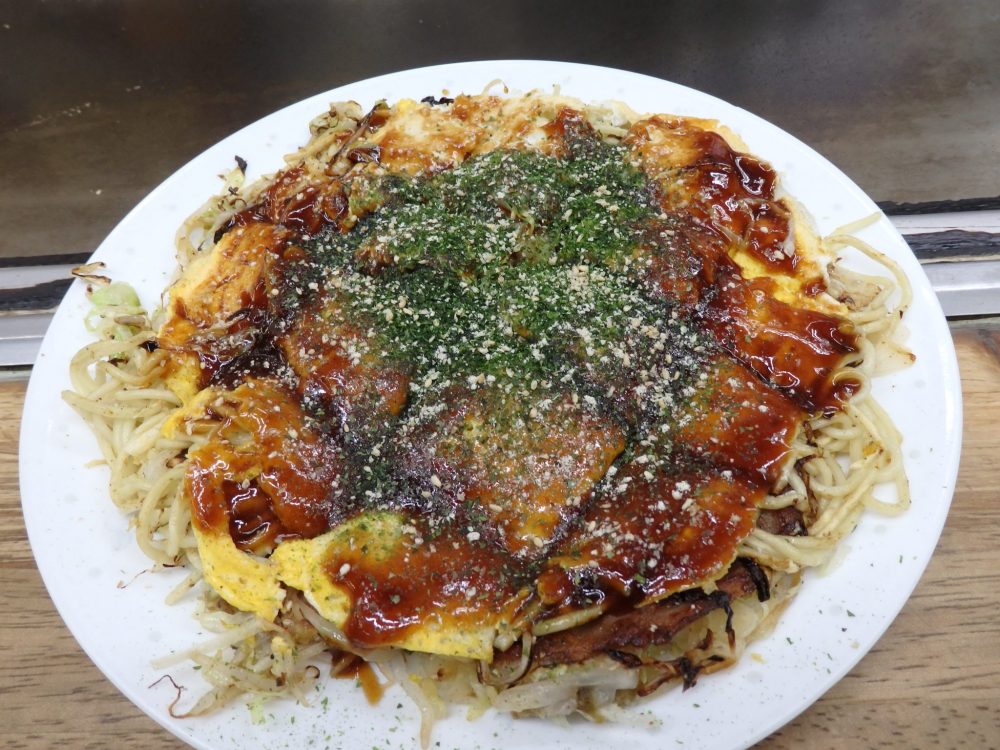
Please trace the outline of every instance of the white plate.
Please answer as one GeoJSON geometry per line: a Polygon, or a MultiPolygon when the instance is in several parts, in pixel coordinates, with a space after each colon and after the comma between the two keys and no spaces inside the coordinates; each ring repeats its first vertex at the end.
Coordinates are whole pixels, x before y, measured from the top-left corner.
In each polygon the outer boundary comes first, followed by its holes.
{"type": "MultiPolygon", "coordinates": [[[[942,313],[920,266],[885,217],[861,235],[901,263],[914,286],[914,303],[906,318],[916,365],[875,383],[875,393],[904,434],[906,467],[914,493],[912,510],[896,519],[868,515],[848,541],[849,553],[837,569],[823,577],[811,574],[771,637],[751,647],[758,657],[701,680],[694,690],[669,692],[646,705],[643,717],[658,720],[653,728],[575,722],[568,728],[536,720],[515,721],[492,714],[469,724],[459,710],[434,730],[441,747],[522,747],[549,748],[661,747],[743,748],[757,741],[798,715],[843,676],[871,648],[903,606],[930,558],[947,514],[958,466],[961,426],[960,382],[951,338],[942,313]]],[[[76,283],[63,302],[44,341],[27,393],[21,441],[20,466],[24,514],[35,557],[53,601],[83,649],[125,695],[164,727],[196,747],[214,750],[244,747],[249,736],[262,747],[412,747],[418,727],[417,711],[398,689],[391,690],[377,707],[369,707],[351,681],[333,681],[323,686],[310,708],[283,701],[267,705],[265,723],[253,724],[245,701],[206,719],[173,720],[166,711],[174,690],[150,667],[150,659],[186,647],[204,636],[190,616],[192,602],[167,608],[162,599],[181,574],[142,575],[118,589],[148,565],[106,493],[106,470],[83,467],[99,453],[91,434],[58,396],[68,386],[68,359],[88,337],[81,323],[87,307],[82,284],[76,283]]],[[[232,167],[235,153],[249,160],[251,178],[281,166],[281,156],[307,141],[307,122],[335,100],[353,99],[368,107],[377,100],[478,91],[497,77],[518,91],[558,84],[564,93],[592,101],[619,98],[638,110],[717,118],[740,134],[752,150],[778,169],[785,188],[809,209],[822,233],[877,210],[875,204],[839,170],[798,140],[754,115],[705,94],[658,79],[611,69],[553,62],[507,61],[447,65],[382,76],[320,94],[276,113],[236,133],[187,164],[144,199],[103,242],[93,258],[106,261],[110,277],[132,282],[146,305],[154,307],[174,268],[173,237],[180,222],[221,186],[217,175],[232,167]]],[[[197,671],[177,667],[169,672],[182,685],[198,688],[197,671]]]]}

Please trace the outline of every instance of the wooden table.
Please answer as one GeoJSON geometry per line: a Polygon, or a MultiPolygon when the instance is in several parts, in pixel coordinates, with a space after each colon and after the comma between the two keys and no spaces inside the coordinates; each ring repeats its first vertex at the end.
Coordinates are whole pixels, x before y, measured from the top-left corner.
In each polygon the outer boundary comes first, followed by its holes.
{"type": "MultiPolygon", "coordinates": [[[[850,674],[802,716],[758,746],[770,750],[782,748],[1000,748],[1000,621],[997,610],[1000,598],[1000,474],[996,471],[1000,442],[1000,321],[957,324],[953,330],[962,373],[966,417],[963,456],[952,510],[938,548],[920,585],[886,635],[850,674]]],[[[6,602],[0,622],[0,748],[39,750],[56,747],[161,750],[185,747],[120,695],[82,652],[62,622],[47,595],[31,555],[20,510],[17,471],[19,416],[24,395],[25,381],[0,382],[0,452],[0,587],[6,602]]]]}

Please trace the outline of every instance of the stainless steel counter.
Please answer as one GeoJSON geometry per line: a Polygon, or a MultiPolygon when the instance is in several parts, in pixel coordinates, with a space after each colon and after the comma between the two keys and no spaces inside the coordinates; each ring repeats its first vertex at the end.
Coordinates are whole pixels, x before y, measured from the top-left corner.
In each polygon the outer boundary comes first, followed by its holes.
{"type": "Polygon", "coordinates": [[[833,160],[878,201],[900,204],[982,199],[995,209],[1000,203],[1000,6],[991,0],[963,2],[809,2],[649,3],[417,0],[322,1],[184,0],[57,2],[0,0],[0,257],[89,252],[142,196],[190,158],[227,134],[284,105],[341,84],[389,71],[467,59],[512,58],[564,59],[644,72],[704,90],[759,114],[801,138],[833,160]]]}

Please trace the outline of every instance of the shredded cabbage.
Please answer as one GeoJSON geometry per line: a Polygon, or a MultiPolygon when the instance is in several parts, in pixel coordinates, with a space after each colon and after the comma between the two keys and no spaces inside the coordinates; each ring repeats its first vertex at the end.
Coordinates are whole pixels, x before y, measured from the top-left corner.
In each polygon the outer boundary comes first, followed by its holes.
{"type": "Polygon", "coordinates": [[[85,318],[85,327],[103,338],[123,341],[133,336],[141,329],[127,320],[130,316],[141,316],[145,314],[138,296],[132,286],[123,282],[114,282],[108,285],[94,289],[89,296],[93,306],[85,318]]]}

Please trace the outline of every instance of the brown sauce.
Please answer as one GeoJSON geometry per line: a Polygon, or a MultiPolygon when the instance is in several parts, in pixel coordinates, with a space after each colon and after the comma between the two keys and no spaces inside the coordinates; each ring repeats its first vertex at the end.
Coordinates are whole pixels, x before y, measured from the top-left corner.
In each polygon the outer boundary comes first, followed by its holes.
{"type": "Polygon", "coordinates": [[[343,631],[353,643],[366,648],[372,648],[396,642],[415,626],[430,622],[455,631],[494,621],[518,592],[523,564],[484,540],[470,541],[467,534],[452,524],[439,530],[421,529],[421,544],[404,542],[382,552],[372,549],[340,549],[326,560],[324,566],[330,579],[349,591],[354,604],[343,631]]]}
{"type": "Polygon", "coordinates": [[[224,481],[223,490],[228,508],[229,524],[229,533],[238,548],[258,554],[265,554],[273,549],[279,542],[297,536],[289,534],[272,508],[273,499],[262,490],[256,482],[251,482],[244,487],[240,482],[224,481]]]}
{"type": "MultiPolygon", "coordinates": [[[[633,454],[617,462],[617,481],[584,487],[568,506],[569,490],[537,490],[546,504],[561,507],[537,547],[516,548],[488,523],[507,516],[483,511],[506,501],[494,490],[515,485],[479,480],[493,471],[515,476],[529,461],[469,463],[451,462],[446,446],[394,456],[392,495],[380,499],[377,509],[402,514],[417,531],[377,552],[338,546],[323,563],[327,577],[349,593],[353,604],[343,629],[351,642],[366,649],[396,643],[414,628],[430,623],[453,631],[499,620],[526,591],[535,591],[553,614],[604,600],[630,604],[658,599],[722,572],[756,522],[758,505],[775,479],[806,412],[835,411],[858,386],[847,378],[834,383],[833,374],[857,343],[845,320],[776,301],[766,280],[745,280],[728,256],[724,236],[734,235],[748,252],[779,273],[795,275],[798,258],[787,250],[790,214],[774,196],[775,172],[756,158],[735,152],[717,135],[702,131],[693,142],[701,156],[680,170],[689,223],[679,228],[674,259],[651,258],[648,281],[692,322],[706,327],[734,361],[720,362],[712,385],[693,398],[689,422],[669,427],[678,445],[675,470],[650,472],[633,454]],[[438,489],[415,483],[434,476],[438,489]]],[[[302,331],[282,329],[279,343],[260,348],[190,347],[201,359],[205,381],[233,388],[234,408],[220,413],[219,432],[195,452],[185,485],[199,529],[229,534],[240,549],[266,555],[282,539],[316,537],[362,510],[350,483],[363,476],[366,457],[348,435],[354,403],[376,404],[363,417],[388,431],[408,407],[409,378],[403,370],[377,361],[356,361],[332,345],[313,362],[296,356],[321,328],[317,318],[302,331]],[[339,410],[339,424],[318,425],[306,418],[306,400],[339,410]],[[271,378],[281,367],[291,370],[290,381],[278,386],[271,378]]],[[[269,221],[303,236],[340,222],[348,205],[340,181],[302,187],[302,170],[289,169],[252,206],[232,220],[231,227],[269,221]]],[[[265,329],[268,322],[254,315],[272,305],[263,282],[243,300],[243,310],[231,320],[228,336],[265,329]]],[[[564,108],[548,127],[551,136],[573,143],[590,127],[579,113],[564,108]]],[[[377,679],[362,662],[355,673],[371,703],[382,693],[377,679]]],[[[610,464],[625,446],[616,438],[586,459],[610,464]]],[[[572,438],[567,446],[544,443],[548,458],[572,462],[572,438]]],[[[378,161],[382,152],[358,148],[347,155],[355,161],[378,161]]],[[[385,121],[385,112],[375,111],[363,126],[374,131],[385,121]]],[[[608,414],[622,409],[620,396],[600,399],[608,414]]],[[[288,242],[279,265],[300,259],[288,242]]],[[[664,195],[664,209],[677,211],[677,195],[664,195]]],[[[448,409],[430,424],[441,433],[448,409]]]]}
{"type": "Polygon", "coordinates": [[[346,212],[347,202],[339,180],[333,179],[320,186],[303,183],[304,173],[301,168],[293,168],[282,172],[263,194],[259,203],[236,214],[216,238],[235,227],[246,226],[256,222],[266,222],[280,225],[307,235],[315,234],[327,226],[336,226],[346,212]]]}
{"type": "Polygon", "coordinates": [[[334,675],[342,679],[355,679],[362,690],[368,703],[372,705],[378,704],[383,696],[385,688],[369,663],[358,657],[345,669],[334,675]]]}
{"type": "Polygon", "coordinates": [[[674,171],[670,186],[662,195],[664,210],[680,212],[697,220],[705,230],[736,243],[773,272],[794,275],[799,262],[793,244],[789,242],[790,213],[780,200],[775,198],[776,174],[769,165],[750,155],[737,152],[717,133],[690,126],[685,121],[653,117],[636,125],[626,140],[640,153],[656,153],[656,146],[650,147],[650,135],[644,128],[653,128],[672,146],[662,152],[674,171]]]}
{"type": "Polygon", "coordinates": [[[593,589],[621,601],[637,602],[660,599],[695,582],[721,574],[732,559],[738,545],[752,529],[757,515],[757,504],[767,492],[760,482],[734,475],[726,478],[711,471],[656,476],[651,480],[643,476],[642,466],[633,464],[623,472],[623,478],[631,478],[627,490],[612,501],[593,503],[581,518],[579,524],[560,544],[560,552],[550,563],[546,576],[567,576],[560,568],[573,570],[589,580],[593,589]]]}
{"type": "Polygon", "coordinates": [[[192,464],[186,478],[186,491],[191,499],[193,520],[203,531],[222,530],[239,532],[234,540],[241,548],[256,551],[281,538],[318,536],[329,528],[330,493],[338,486],[342,465],[337,453],[318,435],[307,429],[299,406],[280,389],[264,380],[254,380],[237,388],[214,436],[191,454],[192,464]]]}
{"type": "Polygon", "coordinates": [[[686,454],[720,468],[734,470],[767,487],[775,485],[805,413],[799,405],[764,383],[744,367],[726,358],[721,358],[712,365],[709,377],[692,399],[688,410],[689,420],[673,428],[673,436],[686,454]]]}
{"type": "Polygon", "coordinates": [[[716,335],[726,350],[766,381],[787,394],[809,411],[834,411],[857,390],[858,382],[849,378],[834,380],[833,375],[847,355],[857,351],[856,337],[846,320],[820,312],[791,306],[772,296],[769,280],[763,279],[746,280],[733,274],[700,311],[700,318],[716,335]]]}

